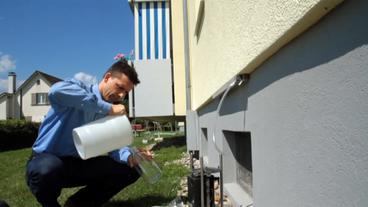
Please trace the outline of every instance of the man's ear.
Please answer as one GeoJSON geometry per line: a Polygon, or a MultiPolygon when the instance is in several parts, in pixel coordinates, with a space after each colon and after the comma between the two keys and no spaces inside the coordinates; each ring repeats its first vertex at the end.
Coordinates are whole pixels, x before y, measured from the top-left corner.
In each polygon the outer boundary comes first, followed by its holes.
{"type": "Polygon", "coordinates": [[[105,82],[107,82],[112,76],[113,75],[109,72],[108,72],[104,75],[103,80],[105,82]]]}

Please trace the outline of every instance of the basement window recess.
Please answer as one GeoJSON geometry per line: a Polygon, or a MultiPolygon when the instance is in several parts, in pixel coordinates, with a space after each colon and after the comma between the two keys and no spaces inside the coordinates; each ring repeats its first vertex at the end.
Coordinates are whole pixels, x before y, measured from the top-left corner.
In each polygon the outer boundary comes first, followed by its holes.
{"type": "Polygon", "coordinates": [[[242,200],[246,197],[252,198],[253,179],[252,178],[252,155],[251,136],[251,132],[245,132],[223,131],[226,139],[226,143],[224,147],[225,155],[224,162],[228,161],[233,169],[228,170],[235,172],[233,177],[228,180],[231,184],[232,183],[236,184],[249,195],[240,199],[242,200]]]}

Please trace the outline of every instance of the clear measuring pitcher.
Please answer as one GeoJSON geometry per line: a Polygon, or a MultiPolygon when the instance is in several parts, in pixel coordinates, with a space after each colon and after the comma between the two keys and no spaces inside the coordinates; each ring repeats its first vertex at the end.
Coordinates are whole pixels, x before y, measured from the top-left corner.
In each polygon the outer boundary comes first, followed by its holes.
{"type": "Polygon", "coordinates": [[[134,159],[137,161],[138,165],[136,166],[135,167],[138,172],[143,178],[146,182],[153,184],[157,182],[160,179],[162,172],[161,170],[154,160],[150,159],[148,159],[143,155],[135,148],[132,148],[132,151],[134,159]]]}

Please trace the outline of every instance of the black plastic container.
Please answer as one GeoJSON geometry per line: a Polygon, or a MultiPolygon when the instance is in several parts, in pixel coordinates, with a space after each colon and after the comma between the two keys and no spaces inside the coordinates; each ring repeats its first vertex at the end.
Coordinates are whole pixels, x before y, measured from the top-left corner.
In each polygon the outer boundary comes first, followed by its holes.
{"type": "MultiPolygon", "coordinates": [[[[193,173],[187,177],[188,181],[188,202],[194,207],[200,207],[201,205],[201,191],[200,193],[201,186],[200,169],[196,169],[191,172],[193,173]]],[[[208,173],[204,173],[204,196],[205,206],[208,207],[213,207],[214,205],[214,183],[215,179],[214,176],[208,173]]]]}

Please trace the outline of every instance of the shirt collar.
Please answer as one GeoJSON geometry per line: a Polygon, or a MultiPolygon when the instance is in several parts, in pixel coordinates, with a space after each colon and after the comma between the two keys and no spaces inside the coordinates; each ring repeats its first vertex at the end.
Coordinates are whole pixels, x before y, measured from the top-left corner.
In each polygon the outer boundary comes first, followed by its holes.
{"type": "Polygon", "coordinates": [[[97,99],[103,100],[101,93],[99,90],[98,84],[94,84],[92,87],[92,92],[99,98],[97,99]]]}

